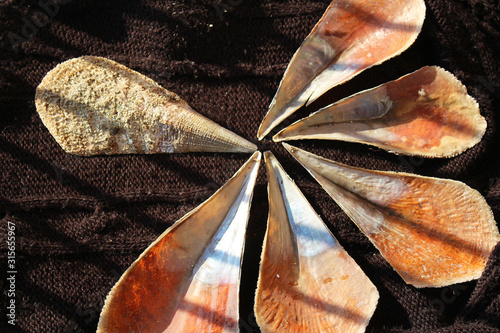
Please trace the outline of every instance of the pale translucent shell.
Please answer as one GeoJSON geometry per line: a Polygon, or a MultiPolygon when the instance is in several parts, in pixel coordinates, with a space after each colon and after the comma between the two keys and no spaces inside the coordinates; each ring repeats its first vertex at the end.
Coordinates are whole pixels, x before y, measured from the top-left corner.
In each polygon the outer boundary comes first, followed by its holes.
{"type": "Polygon", "coordinates": [[[403,52],[414,42],[420,32],[425,16],[425,4],[423,0],[357,0],[341,1],[333,0],[321,19],[293,56],[285,72],[279,87],[267,113],[262,122],[258,131],[259,141],[283,120],[305,104],[309,104],[333,87],[345,82],[368,68],[381,63],[403,52]]]}
{"type": "Polygon", "coordinates": [[[439,287],[476,279],[480,276],[493,249],[500,240],[500,234],[490,208],[479,192],[458,181],[419,176],[412,174],[368,170],[351,167],[325,159],[284,143],[285,147],[312,175],[378,249],[383,256],[406,282],[417,287],[439,287]]]}
{"type": "Polygon", "coordinates": [[[441,68],[433,66],[423,68],[398,79],[359,93],[332,104],[289,126],[274,136],[274,141],[310,139],[341,140],[369,144],[395,153],[428,157],[452,157],[475,145],[480,141],[486,130],[486,120],[481,116],[477,102],[468,94],[464,85],[450,73],[441,68]]]}
{"type": "Polygon", "coordinates": [[[250,204],[261,157],[260,152],[255,152],[252,156],[232,178],[212,196],[199,206],[179,220],[146,249],[122,276],[112,289],[107,298],[100,317],[97,333],[141,332],[238,333],[239,290],[241,263],[250,204]]]}
{"type": "Polygon", "coordinates": [[[275,332],[292,333],[363,332],[375,310],[379,296],[375,287],[361,269],[340,245],[275,158],[270,152],[265,152],[266,168],[268,173],[269,217],[262,255],[255,305],[256,318],[262,332],[270,333],[275,332]]]}
{"type": "Polygon", "coordinates": [[[143,75],[109,59],[92,56],[85,56],[63,62],[49,72],[37,88],[35,101],[37,110],[43,122],[50,132],[65,151],[79,155],[114,154],[198,152],[254,152],[257,147],[253,144],[195,112],[177,95],[164,89],[152,80],[143,75]]]}

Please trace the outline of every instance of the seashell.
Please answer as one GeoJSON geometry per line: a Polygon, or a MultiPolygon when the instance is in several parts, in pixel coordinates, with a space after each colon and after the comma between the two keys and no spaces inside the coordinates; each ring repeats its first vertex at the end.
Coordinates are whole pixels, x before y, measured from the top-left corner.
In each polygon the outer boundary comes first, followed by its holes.
{"type": "Polygon", "coordinates": [[[294,183],[285,172],[272,153],[266,151],[265,156],[269,182],[268,188],[270,209],[268,223],[261,260],[260,272],[255,303],[256,320],[263,332],[363,332],[375,310],[379,296],[376,288],[361,269],[340,245],[294,183]]]}
{"type": "Polygon", "coordinates": [[[350,79],[364,70],[400,54],[414,42],[420,31],[425,17],[425,5],[423,0],[345,0],[332,2],[323,16],[296,52],[288,65],[277,92],[258,131],[259,141],[283,120],[303,105],[308,105],[330,89],[350,79]]]}
{"type": "Polygon", "coordinates": [[[417,71],[372,89],[364,91],[330,105],[291,125],[274,136],[275,141],[302,139],[317,139],[340,140],[369,144],[395,153],[428,157],[452,157],[475,145],[480,141],[486,130],[486,120],[480,115],[478,103],[467,93],[466,88],[450,73],[439,67],[425,67],[417,71]]]}
{"type": "Polygon", "coordinates": [[[97,333],[114,332],[238,332],[238,318],[240,270],[246,230],[252,194],[261,158],[260,152],[255,152],[252,156],[228,182],[203,203],[178,221],[149,246],[122,276],[109,293],[102,311],[98,326],[97,333]]]}
{"type": "Polygon", "coordinates": [[[257,149],[255,145],[197,113],[178,96],[166,90],[147,77],[109,59],[91,56],[85,56],[63,62],[47,73],[36,91],[36,107],[41,119],[50,132],[65,151],[73,154],[86,156],[101,154],[142,154],[192,152],[253,152],[257,149]]]}
{"type": "Polygon", "coordinates": [[[374,171],[351,167],[328,160],[283,143],[285,147],[312,175],[378,249],[383,256],[406,282],[417,287],[439,287],[476,279],[480,276],[494,247],[500,240],[500,235],[492,213],[484,198],[477,191],[458,181],[426,177],[405,173],[374,171]]]}

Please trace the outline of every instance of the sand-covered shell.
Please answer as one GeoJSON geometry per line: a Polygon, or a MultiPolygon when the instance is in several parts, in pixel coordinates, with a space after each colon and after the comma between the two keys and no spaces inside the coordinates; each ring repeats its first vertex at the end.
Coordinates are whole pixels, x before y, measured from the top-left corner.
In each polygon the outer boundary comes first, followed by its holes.
{"type": "Polygon", "coordinates": [[[66,152],[82,156],[108,154],[142,154],[192,152],[253,152],[258,148],[253,144],[194,111],[188,104],[175,94],[166,90],[149,78],[109,59],[92,56],[84,56],[63,62],[46,74],[36,91],[36,107],[42,121],[56,140],[66,152]]]}
{"type": "Polygon", "coordinates": [[[210,198],[178,221],[149,246],[122,276],[112,289],[107,298],[100,317],[97,333],[143,332],[234,333],[239,332],[238,324],[239,316],[239,290],[241,263],[252,195],[261,157],[260,152],[255,152],[233,177],[210,198]]]}
{"type": "Polygon", "coordinates": [[[398,154],[415,155],[427,157],[452,157],[475,145],[480,141],[486,130],[486,120],[481,116],[477,102],[468,94],[464,85],[450,73],[436,66],[428,66],[398,79],[359,93],[332,104],[289,126],[273,137],[275,141],[311,139],[341,140],[369,144],[398,154]]]}
{"type": "Polygon", "coordinates": [[[405,173],[375,171],[352,167],[322,158],[284,143],[285,148],[301,163],[377,248],[383,256],[406,282],[417,287],[440,287],[476,279],[480,276],[493,249],[500,240],[498,228],[490,208],[480,193],[461,182],[451,180],[434,178],[405,173]]]}
{"type": "Polygon", "coordinates": [[[360,333],[364,331],[375,310],[379,295],[375,287],[361,269],[340,245],[294,183],[285,172],[271,152],[265,152],[266,168],[268,173],[269,217],[262,255],[255,305],[256,320],[263,332],[271,333],[275,332],[292,333],[315,332],[343,332],[360,333]]]}
{"type": "Polygon", "coordinates": [[[267,114],[260,125],[258,135],[259,141],[283,120],[304,104],[309,104],[332,88],[350,79],[364,70],[400,54],[414,42],[420,32],[425,16],[425,4],[423,0],[357,0],[341,1],[333,0],[321,19],[291,59],[267,114]]]}

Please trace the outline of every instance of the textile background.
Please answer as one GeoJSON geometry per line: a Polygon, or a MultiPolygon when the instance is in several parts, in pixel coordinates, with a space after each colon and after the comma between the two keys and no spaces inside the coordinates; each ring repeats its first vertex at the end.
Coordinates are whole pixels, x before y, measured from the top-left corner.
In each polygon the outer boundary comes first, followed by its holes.
{"type": "MultiPolygon", "coordinates": [[[[190,154],[80,157],[65,153],[47,131],[36,112],[34,103],[35,89],[47,72],[60,62],[83,55],[105,56],[138,71],[179,95],[197,111],[225,127],[254,142],[257,130],[292,55],[329,5],[329,0],[174,0],[157,1],[79,0],[1,0],[0,5],[0,252],[1,332],[94,332],[107,293],[125,270],[164,230],[211,195],[231,177],[250,155],[203,153],[190,154]],[[6,277],[8,228],[15,225],[15,274],[16,326],[6,324],[9,282],[6,277]]],[[[343,163],[371,169],[401,171],[459,180],[478,190],[491,206],[496,219],[500,221],[499,113],[500,109],[500,4],[493,0],[426,0],[427,15],[422,32],[413,46],[401,55],[363,73],[347,83],[331,90],[327,95],[285,122],[289,123],[330,102],[399,77],[427,65],[438,65],[455,74],[477,100],[488,123],[487,133],[477,146],[452,159],[426,159],[401,157],[359,144],[311,141],[293,143],[302,148],[343,163]]],[[[500,246],[493,254],[480,280],[438,289],[417,289],[405,284],[364,236],[305,170],[268,137],[258,144],[261,151],[271,149],[339,241],[378,288],[381,300],[366,332],[500,332],[500,246]]],[[[250,216],[242,274],[240,301],[240,332],[259,332],[252,310],[260,256],[267,218],[266,173],[261,165],[250,216]]]]}

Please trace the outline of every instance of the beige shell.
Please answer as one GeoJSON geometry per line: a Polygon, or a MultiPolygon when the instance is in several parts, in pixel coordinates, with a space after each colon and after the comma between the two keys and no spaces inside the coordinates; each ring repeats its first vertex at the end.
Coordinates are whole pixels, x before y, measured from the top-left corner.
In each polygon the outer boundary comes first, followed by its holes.
{"type": "Polygon", "coordinates": [[[328,160],[283,143],[285,147],[312,175],[378,249],[383,256],[406,282],[417,287],[439,287],[472,280],[480,276],[493,249],[500,240],[500,234],[490,208],[479,192],[458,181],[420,176],[414,174],[376,171],[352,167],[328,160]]]}
{"type": "Polygon", "coordinates": [[[426,66],[412,73],[374,88],[359,93],[332,104],[289,126],[274,136],[273,141],[309,139],[342,140],[372,145],[395,153],[428,157],[452,157],[475,145],[480,141],[486,130],[486,120],[481,116],[477,102],[468,94],[464,85],[450,73],[441,68],[434,66],[430,67],[426,66]]]}
{"type": "Polygon", "coordinates": [[[364,70],[400,54],[414,42],[420,32],[425,16],[425,4],[423,0],[361,0],[339,1],[333,0],[320,21],[319,21],[294,55],[289,64],[267,114],[261,123],[258,133],[259,141],[284,119],[293,113],[304,104],[308,105],[330,89],[350,79],[364,70]]]}
{"type": "Polygon", "coordinates": [[[97,333],[160,332],[237,333],[239,317],[239,291],[241,263],[252,195],[259,167],[261,156],[260,152],[255,152],[252,156],[228,182],[202,204],[184,216],[152,243],[126,271],[112,289],[107,298],[100,317],[97,333]]]}
{"type": "Polygon", "coordinates": [[[263,332],[301,333],[306,332],[345,332],[360,333],[364,331],[375,310],[379,296],[376,288],[360,268],[337,241],[294,183],[285,172],[271,152],[265,152],[266,168],[268,173],[269,219],[262,253],[258,284],[255,301],[256,320],[263,332]]]}
{"type": "Polygon", "coordinates": [[[84,156],[102,154],[141,154],[192,152],[253,152],[257,149],[255,145],[197,113],[178,96],[166,90],[147,77],[109,59],[92,56],[85,56],[63,62],[49,72],[36,89],[36,108],[43,122],[53,136],[66,152],[84,156]]]}

